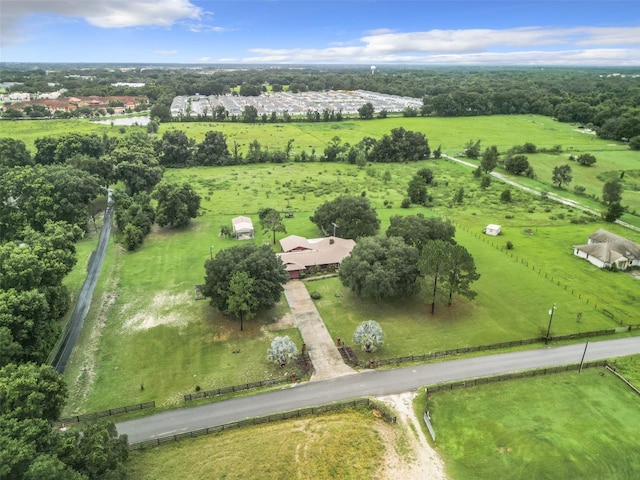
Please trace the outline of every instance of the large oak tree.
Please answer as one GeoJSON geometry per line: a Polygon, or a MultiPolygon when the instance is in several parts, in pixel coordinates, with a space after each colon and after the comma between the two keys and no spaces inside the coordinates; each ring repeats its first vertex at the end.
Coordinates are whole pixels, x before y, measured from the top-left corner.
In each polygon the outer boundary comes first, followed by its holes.
{"type": "Polygon", "coordinates": [[[375,235],[379,228],[380,222],[375,211],[367,198],[360,196],[360,197],[344,195],[332,201],[327,202],[317,208],[314,214],[310,219],[327,236],[336,229],[336,235],[342,238],[347,238],[354,239],[362,237],[375,235]]]}
{"type": "Polygon", "coordinates": [[[283,291],[282,285],[288,281],[288,276],[282,262],[269,247],[264,245],[259,247],[254,244],[244,244],[222,250],[212,259],[205,261],[205,284],[203,288],[203,294],[210,299],[211,305],[226,314],[237,315],[272,307],[280,298],[283,291]],[[239,275],[242,271],[246,275],[239,275]]]}
{"type": "Polygon", "coordinates": [[[339,273],[339,277],[343,284],[359,296],[367,298],[379,299],[399,297],[416,293],[419,287],[416,281],[418,276],[417,264],[419,255],[419,251],[416,247],[408,245],[399,237],[371,237],[361,239],[356,245],[349,256],[342,261],[339,273]]]}

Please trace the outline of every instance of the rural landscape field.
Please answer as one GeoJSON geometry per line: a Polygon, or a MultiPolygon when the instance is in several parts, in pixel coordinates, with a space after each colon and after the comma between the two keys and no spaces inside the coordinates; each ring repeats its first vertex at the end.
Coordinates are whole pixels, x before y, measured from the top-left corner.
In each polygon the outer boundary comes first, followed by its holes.
{"type": "MultiPolygon", "coordinates": [[[[330,163],[295,163],[168,169],[163,178],[179,183],[189,183],[202,199],[199,215],[186,228],[154,228],[139,250],[127,253],[115,236],[110,244],[87,322],[65,374],[71,392],[63,415],[71,415],[153,400],[162,408],[181,406],[183,394],[291,375],[296,368],[281,369],[267,360],[265,352],[274,336],[287,334],[299,346],[302,342],[285,300],[246,323],[241,333],[236,319],[222,315],[205,301],[194,300],[194,286],[203,282],[205,261],[238,241],[220,236],[220,229],[238,215],[256,217],[261,208],[269,207],[293,213],[276,239],[292,234],[311,238],[323,235],[309,219],[318,206],[340,194],[366,195],[382,220],[380,231],[384,233],[392,216],[421,214],[449,220],[456,228],[455,240],[473,255],[481,279],[473,286],[478,295],[472,300],[457,298],[451,306],[439,301],[434,315],[430,313],[430,298],[424,293],[395,301],[362,300],[333,277],[308,278],[307,290],[320,298],[314,301],[332,338],[349,339],[359,323],[372,319],[378,321],[386,334],[385,344],[372,354],[358,352],[362,362],[540,337],[546,332],[549,306],[556,305],[552,335],[563,335],[609,329],[637,323],[638,279],[633,274],[600,270],[571,254],[573,245],[584,243],[590,234],[602,228],[639,242],[640,234],[549,199],[511,187],[513,199],[508,204],[499,199],[506,186],[495,178],[488,188],[482,188],[471,167],[444,158],[399,164],[371,164],[364,166],[330,163]],[[407,184],[418,169],[428,167],[435,179],[429,190],[431,205],[401,208],[407,184]],[[490,223],[502,224],[503,235],[489,238],[481,232],[490,223]],[[458,204],[451,200],[458,189],[464,188],[464,199],[458,204]]],[[[505,150],[530,141],[542,149],[562,144],[562,153],[531,155],[530,160],[538,175],[536,179],[515,178],[518,182],[540,191],[555,192],[594,208],[602,208],[596,199],[555,188],[550,184],[552,167],[581,152],[597,152],[599,163],[593,167],[576,166],[574,179],[596,195],[607,172],[622,170],[632,172],[639,159],[625,145],[607,142],[546,117],[525,115],[482,118],[353,120],[333,125],[168,124],[157,133],[180,128],[197,141],[209,130],[218,130],[245,150],[255,138],[269,149],[280,149],[291,139],[295,150],[323,150],[335,137],[352,144],[366,136],[379,137],[396,127],[422,132],[434,148],[438,144],[447,156],[460,157],[469,138],[505,150]]],[[[83,273],[97,239],[93,232],[77,244],[79,262],[66,281],[72,292],[80,290],[83,273]]],[[[21,122],[4,131],[13,136],[28,131],[25,144],[51,132],[44,122],[21,122]]],[[[468,478],[448,443],[440,447],[454,478],[468,478]]],[[[121,128],[77,122],[81,132],[123,136],[121,128]]],[[[624,196],[632,212],[640,201],[637,189],[624,196]]],[[[271,244],[271,232],[258,230],[255,244],[271,244]]],[[[623,220],[638,225],[638,217],[628,213],[623,220]]],[[[136,454],[135,465],[142,460],[152,452],[136,454]]],[[[214,438],[205,438],[203,444],[217,443],[214,438]]],[[[516,458],[508,469],[524,462],[516,458]]]]}
{"type": "Polygon", "coordinates": [[[124,0],[0,1],[0,480],[348,479],[367,480],[636,479],[640,470],[640,21],[636,1],[409,1],[124,0]]]}

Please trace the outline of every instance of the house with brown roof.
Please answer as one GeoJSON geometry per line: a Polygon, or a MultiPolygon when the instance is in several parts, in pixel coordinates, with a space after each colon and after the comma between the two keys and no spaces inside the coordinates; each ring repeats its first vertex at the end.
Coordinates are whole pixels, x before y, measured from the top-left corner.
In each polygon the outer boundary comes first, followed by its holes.
{"type": "Polygon", "coordinates": [[[301,273],[311,273],[319,271],[329,271],[337,269],[344,258],[350,254],[355,245],[355,241],[350,239],[345,239],[333,236],[314,239],[307,239],[303,237],[295,235],[291,235],[280,240],[283,253],[277,254],[283,263],[291,279],[300,278],[301,273]]]}
{"type": "Polygon", "coordinates": [[[578,245],[574,246],[574,255],[587,260],[594,265],[600,268],[611,268],[614,264],[618,270],[626,270],[627,268],[636,266],[640,267],[640,245],[605,230],[601,229],[589,236],[587,245],[578,245]]]}

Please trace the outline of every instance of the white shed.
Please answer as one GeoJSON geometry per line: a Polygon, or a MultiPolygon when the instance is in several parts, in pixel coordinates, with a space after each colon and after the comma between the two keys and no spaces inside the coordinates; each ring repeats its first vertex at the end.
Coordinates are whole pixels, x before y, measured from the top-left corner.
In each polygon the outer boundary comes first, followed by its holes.
{"type": "Polygon", "coordinates": [[[489,224],[485,229],[484,233],[488,235],[495,236],[497,236],[501,234],[501,225],[489,224]]]}
{"type": "Polygon", "coordinates": [[[243,216],[232,218],[233,232],[237,240],[241,240],[250,239],[254,238],[254,230],[252,222],[250,218],[243,216]]]}

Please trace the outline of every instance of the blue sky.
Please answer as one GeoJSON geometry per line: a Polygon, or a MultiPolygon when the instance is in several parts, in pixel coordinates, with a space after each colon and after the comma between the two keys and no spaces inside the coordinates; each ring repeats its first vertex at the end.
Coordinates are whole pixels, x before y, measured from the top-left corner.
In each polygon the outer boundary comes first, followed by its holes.
{"type": "Polygon", "coordinates": [[[207,0],[0,0],[0,62],[50,62],[304,64],[516,65],[640,66],[640,1],[592,1],[558,0],[532,1],[504,0],[500,1],[306,0],[219,1],[207,0]]]}

